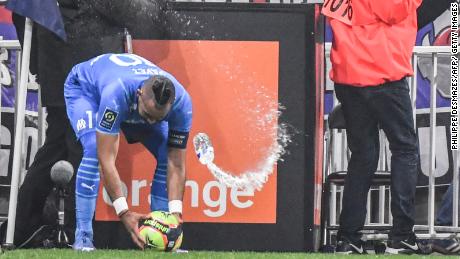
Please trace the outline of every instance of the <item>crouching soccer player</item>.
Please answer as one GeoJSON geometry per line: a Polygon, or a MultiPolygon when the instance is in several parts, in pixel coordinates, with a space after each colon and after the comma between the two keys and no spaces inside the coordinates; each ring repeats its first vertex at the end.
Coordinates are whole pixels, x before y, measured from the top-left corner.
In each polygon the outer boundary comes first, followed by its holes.
{"type": "Polygon", "coordinates": [[[74,66],[65,83],[64,92],[68,117],[77,136],[83,147],[83,158],[77,172],[76,181],[76,215],[77,225],[73,249],[83,251],[94,251],[93,240],[92,220],[95,210],[100,175],[104,180],[104,186],[112,201],[117,214],[130,234],[132,239],[137,246],[143,249],[144,243],[138,232],[138,221],[149,217],[130,211],[122,191],[120,179],[115,163],[119,145],[119,133],[121,129],[125,135],[128,143],[140,142],[153,154],[157,161],[157,165],[151,191],[151,210],[168,210],[181,220],[182,203],[185,181],[185,151],[192,120],[192,106],[190,97],[184,88],[173,76],[142,57],[132,54],[105,54],[74,66]]]}

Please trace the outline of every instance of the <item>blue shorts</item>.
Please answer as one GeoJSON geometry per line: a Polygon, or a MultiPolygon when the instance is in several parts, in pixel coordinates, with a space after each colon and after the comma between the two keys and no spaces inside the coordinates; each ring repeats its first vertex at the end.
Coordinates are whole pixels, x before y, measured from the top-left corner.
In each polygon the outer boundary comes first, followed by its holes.
{"type": "Polygon", "coordinates": [[[67,115],[69,119],[73,129],[78,139],[83,135],[96,130],[98,106],[95,102],[88,97],[84,95],[83,91],[77,86],[69,88],[67,84],[64,91],[66,106],[67,115]]]}
{"type": "MultiPolygon", "coordinates": [[[[67,84],[64,91],[66,104],[67,114],[78,140],[82,136],[89,133],[93,133],[95,137],[97,119],[98,105],[89,97],[84,94],[78,85],[67,84]]],[[[168,123],[165,121],[153,124],[139,124],[121,123],[121,129],[129,143],[141,142],[159,161],[167,161],[167,155],[168,123]]],[[[97,148],[95,147],[84,147],[82,148],[97,148]]]]}

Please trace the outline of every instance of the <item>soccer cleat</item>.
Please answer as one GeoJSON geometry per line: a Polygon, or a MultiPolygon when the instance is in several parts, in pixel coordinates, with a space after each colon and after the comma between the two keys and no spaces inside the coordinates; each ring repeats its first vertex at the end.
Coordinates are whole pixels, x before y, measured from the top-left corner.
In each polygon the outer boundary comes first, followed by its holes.
{"type": "Polygon", "coordinates": [[[454,238],[450,238],[452,239],[439,239],[433,240],[432,244],[432,248],[433,252],[437,252],[442,254],[449,255],[459,254],[460,252],[460,243],[454,238]]]}
{"type": "Polygon", "coordinates": [[[343,239],[338,241],[335,251],[335,253],[340,254],[367,254],[367,253],[364,247],[364,242],[360,240],[359,242],[355,243],[351,242],[347,239],[343,239]]]}
{"type": "Polygon", "coordinates": [[[409,237],[403,240],[399,241],[392,240],[388,240],[387,246],[385,252],[387,254],[409,254],[420,253],[422,252],[417,241],[415,234],[411,234],[409,237]]]}
{"type": "Polygon", "coordinates": [[[95,250],[95,248],[92,242],[92,235],[89,234],[89,233],[81,231],[78,231],[77,235],[76,236],[75,241],[72,247],[74,249],[73,250],[85,252],[90,252],[95,250]]]}

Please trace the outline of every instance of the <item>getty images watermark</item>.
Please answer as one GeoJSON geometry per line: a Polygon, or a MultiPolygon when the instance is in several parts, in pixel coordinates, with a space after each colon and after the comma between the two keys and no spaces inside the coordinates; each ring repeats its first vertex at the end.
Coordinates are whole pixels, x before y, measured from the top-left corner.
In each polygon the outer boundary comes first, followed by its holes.
{"type": "Polygon", "coordinates": [[[459,73],[459,69],[458,46],[459,43],[458,38],[459,34],[458,30],[459,20],[458,11],[459,3],[455,2],[451,4],[451,67],[451,150],[458,150],[458,128],[459,124],[458,109],[458,88],[459,78],[458,80],[459,73]]]}

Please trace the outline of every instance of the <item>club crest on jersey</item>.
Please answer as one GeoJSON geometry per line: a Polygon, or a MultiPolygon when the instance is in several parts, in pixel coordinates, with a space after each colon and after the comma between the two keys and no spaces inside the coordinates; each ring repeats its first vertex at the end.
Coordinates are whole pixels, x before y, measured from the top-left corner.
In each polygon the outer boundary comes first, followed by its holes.
{"type": "Polygon", "coordinates": [[[86,123],[84,119],[79,119],[77,122],[77,131],[78,131],[82,130],[86,128],[86,123]]]}
{"type": "Polygon", "coordinates": [[[106,108],[99,124],[100,127],[110,130],[112,130],[114,123],[115,122],[118,115],[118,113],[108,108],[106,108]]]}

